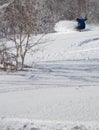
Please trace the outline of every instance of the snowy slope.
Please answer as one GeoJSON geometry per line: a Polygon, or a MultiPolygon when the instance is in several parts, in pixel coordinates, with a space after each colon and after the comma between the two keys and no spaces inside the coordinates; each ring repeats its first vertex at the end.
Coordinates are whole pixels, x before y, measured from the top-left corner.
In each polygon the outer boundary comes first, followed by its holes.
{"type": "MultiPolygon", "coordinates": [[[[88,25],[86,29],[81,32],[77,32],[72,28],[75,26],[75,22],[62,21],[57,23],[55,27],[55,33],[45,35],[42,39],[43,44],[36,47],[38,51],[34,54],[31,49],[29,52],[25,60],[25,64],[29,65],[33,64],[34,67],[32,71],[25,71],[10,73],[12,72],[0,72],[0,130],[98,130],[99,128],[99,28],[94,26],[90,26],[88,25]]],[[[39,35],[36,37],[31,36],[30,43],[31,44],[41,36],[39,35]]]]}
{"type": "MultiPolygon", "coordinates": [[[[77,60],[86,59],[84,60],[91,59],[98,59],[99,55],[98,50],[99,52],[99,27],[94,27],[88,24],[86,30],[82,30],[84,31],[80,33],[74,30],[74,26],[76,26],[76,23],[74,22],[70,22],[70,25],[68,21],[63,21],[56,24],[55,28],[58,32],[56,33],[45,35],[42,40],[45,44],[37,47],[40,48],[38,52],[34,54],[33,55],[31,60],[29,60],[29,65],[30,63],[30,61],[35,61],[33,60],[41,61],[45,61],[62,60],[77,60]],[[72,27],[71,25],[72,23],[72,27]],[[67,28],[66,26],[67,24],[67,28]]],[[[31,38],[31,43],[33,42],[33,38],[31,38]]],[[[28,57],[27,55],[26,61],[28,61],[28,57]]]]}

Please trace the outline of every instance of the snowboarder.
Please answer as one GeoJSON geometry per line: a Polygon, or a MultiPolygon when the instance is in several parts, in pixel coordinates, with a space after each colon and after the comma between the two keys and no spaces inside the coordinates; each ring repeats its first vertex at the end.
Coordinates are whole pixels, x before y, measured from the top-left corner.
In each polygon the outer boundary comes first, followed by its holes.
{"type": "Polygon", "coordinates": [[[85,29],[86,25],[86,23],[85,23],[87,19],[87,17],[83,18],[78,18],[75,20],[79,23],[78,24],[76,28],[76,30],[81,31],[83,29],[85,29]]]}

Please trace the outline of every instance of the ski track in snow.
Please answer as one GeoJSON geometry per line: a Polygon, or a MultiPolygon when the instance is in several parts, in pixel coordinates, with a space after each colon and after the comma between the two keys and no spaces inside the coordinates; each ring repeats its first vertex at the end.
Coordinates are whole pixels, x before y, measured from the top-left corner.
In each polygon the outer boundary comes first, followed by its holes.
{"type": "Polygon", "coordinates": [[[85,60],[87,61],[58,61],[48,62],[44,62],[37,64],[35,69],[32,71],[24,72],[7,73],[3,73],[3,71],[0,75],[0,93],[15,91],[19,91],[35,89],[41,88],[63,87],[75,87],[80,86],[78,87],[87,86],[99,86],[99,61],[92,61],[85,60]],[[3,78],[4,77],[6,78],[3,78]]]}
{"type": "Polygon", "coordinates": [[[79,45],[80,46],[85,45],[83,44],[88,44],[90,42],[99,41],[99,37],[96,37],[98,38],[89,39],[81,42],[79,45]]]}

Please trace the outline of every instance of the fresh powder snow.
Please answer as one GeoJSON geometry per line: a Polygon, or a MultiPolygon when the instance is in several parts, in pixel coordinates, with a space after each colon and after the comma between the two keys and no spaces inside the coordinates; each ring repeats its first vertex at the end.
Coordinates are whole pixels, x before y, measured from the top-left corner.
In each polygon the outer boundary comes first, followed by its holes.
{"type": "MultiPolygon", "coordinates": [[[[55,32],[42,36],[41,42],[45,44],[38,45],[35,49],[38,49],[35,53],[32,51],[34,48],[29,51],[26,56],[25,63],[27,65],[33,65],[33,70],[29,69],[28,71],[10,72],[0,72],[0,130],[98,130],[99,128],[99,26],[87,25],[86,29],[81,32],[74,31],[74,27],[76,26],[76,22],[72,21],[59,21],[55,26],[55,32]]],[[[32,46],[32,43],[39,39],[42,35],[36,36],[30,36],[30,46],[32,46]]]]}

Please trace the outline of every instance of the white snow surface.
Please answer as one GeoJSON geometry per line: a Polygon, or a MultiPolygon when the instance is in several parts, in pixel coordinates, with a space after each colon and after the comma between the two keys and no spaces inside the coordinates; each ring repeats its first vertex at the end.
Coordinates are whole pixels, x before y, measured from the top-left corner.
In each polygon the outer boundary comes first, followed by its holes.
{"type": "MultiPolygon", "coordinates": [[[[0,130],[99,130],[99,27],[97,26],[87,25],[87,28],[81,32],[77,32],[73,29],[75,22],[61,21],[56,24],[55,29],[55,33],[48,34],[42,37],[41,43],[45,44],[38,45],[35,49],[39,50],[34,54],[32,51],[34,48],[30,51],[28,53],[25,60],[25,65],[33,65],[34,68],[27,71],[11,72],[0,72],[0,130]]],[[[37,41],[42,35],[35,36],[31,36],[30,41],[30,45],[31,47],[33,42],[37,41]]]]}
{"type": "MultiPolygon", "coordinates": [[[[74,22],[71,22],[70,20],[70,25],[68,21],[62,21],[58,23],[57,23],[55,27],[55,30],[57,30],[57,33],[53,33],[45,35],[42,39],[42,42],[44,42],[44,44],[40,46],[39,44],[38,49],[40,50],[36,53],[34,54],[30,54],[32,55],[32,59],[30,60],[30,58],[28,59],[29,56],[27,55],[26,61],[29,61],[29,65],[30,63],[30,61],[38,61],[38,62],[43,61],[51,61],[58,60],[56,61],[65,60],[81,60],[94,59],[98,59],[99,55],[98,50],[99,52],[99,27],[94,26],[94,28],[93,29],[93,25],[87,25],[86,29],[81,32],[79,32],[75,31],[73,25],[74,27],[74,22]],[[66,26],[66,22],[67,24],[69,26],[66,26]],[[71,24],[71,23],[73,23],[72,27],[71,24]],[[69,28],[70,27],[70,30],[69,28]]],[[[36,38],[31,37],[31,44],[38,39],[34,39],[36,38]]],[[[38,36],[38,38],[40,37],[42,36],[38,36]]],[[[75,24],[76,26],[76,23],[75,24]]]]}

